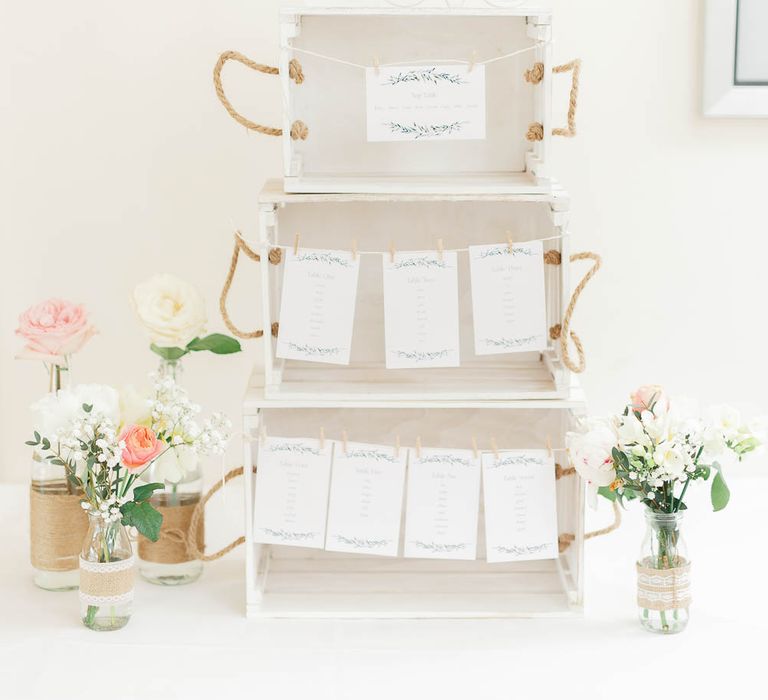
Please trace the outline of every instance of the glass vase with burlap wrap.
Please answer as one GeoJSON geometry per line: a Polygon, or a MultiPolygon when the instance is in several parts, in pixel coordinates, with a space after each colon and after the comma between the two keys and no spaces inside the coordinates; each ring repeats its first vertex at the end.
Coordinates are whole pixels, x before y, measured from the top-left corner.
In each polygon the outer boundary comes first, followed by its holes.
{"type": "MultiPolygon", "coordinates": [[[[139,574],[148,582],[163,585],[183,585],[197,580],[202,573],[203,562],[190,553],[188,545],[192,515],[201,498],[202,481],[198,457],[188,448],[179,448],[169,451],[149,469],[145,477],[148,482],[163,482],[166,488],[153,494],[150,502],[163,516],[163,522],[157,542],[153,542],[140,535],[138,540],[139,574]]],[[[195,536],[198,550],[202,549],[204,540],[204,526],[201,518],[195,536]]]]}
{"type": "Polygon", "coordinates": [[[96,631],[109,631],[122,628],[127,624],[132,613],[134,592],[135,560],[130,540],[121,520],[106,520],[102,511],[89,511],[88,516],[89,524],[88,533],[83,543],[79,561],[80,571],[80,602],[81,618],[85,626],[96,631]]]}
{"type": "Polygon", "coordinates": [[[637,565],[637,599],[640,623],[647,630],[658,633],[671,634],[681,632],[688,624],[691,599],[690,578],[690,561],[680,527],[683,516],[682,512],[666,513],[645,509],[646,531],[637,565]]]}

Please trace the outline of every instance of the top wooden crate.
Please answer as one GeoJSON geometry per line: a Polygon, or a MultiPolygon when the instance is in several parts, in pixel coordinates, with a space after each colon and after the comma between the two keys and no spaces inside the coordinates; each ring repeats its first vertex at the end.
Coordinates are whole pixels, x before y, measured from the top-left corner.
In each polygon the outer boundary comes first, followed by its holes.
{"type": "Polygon", "coordinates": [[[281,13],[281,48],[280,71],[284,98],[283,132],[285,191],[293,193],[345,193],[414,192],[447,194],[462,193],[530,193],[550,191],[547,157],[552,136],[551,109],[551,12],[527,4],[514,8],[438,8],[430,7],[365,9],[352,7],[284,9],[281,13]],[[366,87],[364,66],[397,63],[483,62],[523,50],[519,54],[486,64],[486,138],[482,140],[451,140],[408,142],[368,142],[366,128],[366,87]],[[524,72],[540,62],[544,69],[539,83],[527,82],[524,72]],[[303,80],[296,81],[296,60],[300,63],[303,80]],[[539,126],[539,139],[531,138],[531,126],[539,126]]]}

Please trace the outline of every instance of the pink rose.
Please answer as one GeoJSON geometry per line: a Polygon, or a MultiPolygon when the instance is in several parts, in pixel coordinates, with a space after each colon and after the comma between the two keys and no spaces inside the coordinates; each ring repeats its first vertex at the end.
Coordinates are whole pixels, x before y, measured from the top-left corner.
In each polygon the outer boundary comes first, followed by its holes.
{"type": "Polygon", "coordinates": [[[139,472],[150,462],[165,450],[165,444],[159,440],[153,431],[147,427],[134,424],[125,427],[119,435],[118,442],[125,442],[121,455],[121,462],[128,472],[133,473],[139,472]]]}
{"type": "Polygon", "coordinates": [[[654,407],[653,412],[666,412],[669,408],[669,399],[661,386],[657,385],[643,385],[636,390],[630,397],[630,404],[633,410],[639,412],[650,410],[652,405],[654,407]]]}
{"type": "Polygon", "coordinates": [[[61,299],[50,299],[28,309],[20,315],[16,334],[26,339],[26,345],[20,357],[61,363],[63,358],[78,351],[96,332],[95,328],[90,324],[84,307],[61,299]]]}

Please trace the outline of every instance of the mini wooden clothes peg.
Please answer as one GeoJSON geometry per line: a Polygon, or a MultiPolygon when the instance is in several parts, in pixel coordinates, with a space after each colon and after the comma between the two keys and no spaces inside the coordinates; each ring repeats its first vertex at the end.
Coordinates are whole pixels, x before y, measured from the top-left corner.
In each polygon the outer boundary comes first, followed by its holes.
{"type": "Polygon", "coordinates": [[[478,445],[476,437],[473,435],[471,438],[472,447],[474,459],[478,459],[479,456],[478,445]]]}
{"type": "Polygon", "coordinates": [[[551,439],[549,435],[547,435],[546,440],[546,446],[549,458],[553,457],[553,453],[551,439]]]}
{"type": "Polygon", "coordinates": [[[474,49],[471,51],[467,72],[471,73],[476,63],[477,53],[474,49]]]}
{"type": "Polygon", "coordinates": [[[395,437],[394,456],[399,459],[400,450],[401,446],[399,433],[395,437]]]}
{"type": "Polygon", "coordinates": [[[421,440],[420,436],[416,436],[416,455],[418,459],[421,459],[421,453],[422,447],[421,440]]]}
{"type": "Polygon", "coordinates": [[[380,75],[380,64],[379,57],[374,55],[373,60],[373,66],[376,77],[380,75]]]}
{"type": "Polygon", "coordinates": [[[437,246],[438,258],[441,263],[443,262],[444,256],[443,239],[438,237],[437,242],[437,246]]]}
{"type": "Polygon", "coordinates": [[[320,426],[319,434],[319,438],[320,450],[324,450],[325,446],[325,434],[324,427],[320,426]]]}
{"type": "Polygon", "coordinates": [[[507,236],[508,252],[513,255],[514,249],[514,243],[512,238],[510,234],[508,232],[507,236]]]}
{"type": "Polygon", "coordinates": [[[491,437],[491,446],[495,459],[497,459],[498,461],[499,456],[499,452],[497,443],[495,437],[491,437]]]}
{"type": "Polygon", "coordinates": [[[356,261],[358,253],[357,247],[357,243],[356,238],[352,240],[351,250],[352,260],[356,261]]]}
{"type": "Polygon", "coordinates": [[[346,430],[342,430],[342,441],[343,449],[345,456],[348,456],[348,437],[347,432],[346,430]]]}
{"type": "Polygon", "coordinates": [[[294,242],[294,256],[298,255],[300,240],[300,234],[296,232],[294,242]]]}
{"type": "Polygon", "coordinates": [[[390,255],[390,262],[394,264],[395,258],[395,246],[394,241],[390,241],[389,251],[390,255]]]}

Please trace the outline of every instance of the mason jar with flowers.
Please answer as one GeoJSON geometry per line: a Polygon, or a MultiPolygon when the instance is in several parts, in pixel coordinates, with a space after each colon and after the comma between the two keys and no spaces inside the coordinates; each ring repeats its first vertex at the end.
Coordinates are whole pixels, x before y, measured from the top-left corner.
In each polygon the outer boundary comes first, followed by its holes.
{"type": "Polygon", "coordinates": [[[668,634],[682,631],[688,624],[691,599],[690,563],[681,525],[687,508],[685,498],[691,483],[710,480],[710,501],[715,512],[725,508],[731,497],[723,472],[726,466],[758,448],[763,441],[755,425],[745,425],[736,409],[723,406],[711,408],[706,419],[685,409],[686,401],[672,402],[661,387],[649,384],[636,390],[621,413],[609,419],[593,419],[585,422],[582,431],[569,433],[567,439],[571,463],[586,482],[590,503],[594,506],[599,495],[623,505],[626,501],[639,500],[645,507],[646,532],[637,561],[637,605],[641,625],[649,631],[668,634]]]}
{"type": "MultiPolygon", "coordinates": [[[[30,507],[30,559],[34,571],[33,580],[38,587],[53,591],[70,590],[78,587],[78,552],[87,528],[87,520],[79,506],[80,494],[67,479],[63,469],[45,460],[38,449],[33,448],[31,458],[30,507]]],[[[16,358],[41,362],[47,375],[49,395],[33,407],[37,414],[37,423],[58,422],[61,418],[61,411],[52,409],[52,404],[57,404],[57,395],[68,388],[71,372],[71,359],[96,332],[84,307],[62,299],[52,298],[29,308],[19,316],[16,334],[26,342],[16,358]],[[52,414],[46,415],[50,407],[52,414]]],[[[78,401],[91,401],[88,396],[69,396],[58,405],[69,406],[78,401]]]]}
{"type": "Polygon", "coordinates": [[[144,403],[144,413],[136,419],[151,427],[164,442],[178,446],[155,462],[145,477],[150,481],[163,483],[164,487],[153,494],[152,503],[164,516],[164,525],[157,543],[141,537],[139,543],[140,573],[146,581],[164,585],[178,585],[195,581],[202,573],[202,561],[194,558],[188,545],[190,538],[198,543],[197,551],[202,548],[204,536],[204,521],[201,517],[197,533],[190,532],[192,517],[202,495],[201,456],[223,454],[232,424],[223,416],[215,413],[200,427],[198,420],[200,406],[191,402],[180,384],[182,376],[182,358],[192,353],[205,352],[222,355],[239,352],[242,348],[236,339],[217,333],[204,335],[208,321],[203,297],[195,286],[175,276],[165,273],[151,277],[135,287],[132,297],[132,305],[150,340],[150,350],[161,358],[152,394],[144,403]],[[212,440],[201,450],[195,450],[185,444],[202,430],[208,432],[212,440]]]}

